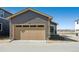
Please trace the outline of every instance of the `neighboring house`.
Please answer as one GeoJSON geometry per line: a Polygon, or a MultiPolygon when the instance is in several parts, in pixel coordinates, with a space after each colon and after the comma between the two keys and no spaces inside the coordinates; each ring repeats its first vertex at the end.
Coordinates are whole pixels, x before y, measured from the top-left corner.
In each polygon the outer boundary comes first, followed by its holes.
{"type": "Polygon", "coordinates": [[[0,38],[5,36],[9,36],[9,28],[10,30],[9,25],[9,21],[5,18],[7,17],[12,15],[13,14],[1,8],[0,9],[0,38]]]}
{"type": "Polygon", "coordinates": [[[77,20],[75,20],[75,30],[76,36],[79,36],[79,19],[77,20]]]}
{"type": "Polygon", "coordinates": [[[52,19],[53,18],[47,15],[37,11],[30,8],[29,8],[27,9],[26,9],[15,14],[9,17],[6,18],[9,19],[11,23],[10,24],[10,35],[11,39],[16,40],[21,40],[19,39],[26,40],[46,40],[50,38],[52,34],[53,35],[57,35],[57,29],[56,31],[57,27],[56,29],[57,24],[56,23],[51,21],[52,19]]]}

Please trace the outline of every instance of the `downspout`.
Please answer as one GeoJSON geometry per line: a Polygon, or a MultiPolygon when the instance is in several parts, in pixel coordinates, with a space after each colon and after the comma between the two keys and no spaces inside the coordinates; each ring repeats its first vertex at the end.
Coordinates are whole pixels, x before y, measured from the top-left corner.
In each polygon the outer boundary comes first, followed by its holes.
{"type": "Polygon", "coordinates": [[[48,39],[49,41],[50,35],[50,18],[48,22],[49,26],[49,30],[48,39]]]}
{"type": "Polygon", "coordinates": [[[9,19],[10,21],[9,25],[10,33],[9,31],[10,35],[10,43],[12,41],[11,32],[11,19],[9,19]]]}
{"type": "Polygon", "coordinates": [[[48,36],[46,40],[46,42],[47,44],[50,37],[50,18],[48,18],[48,36]]]}

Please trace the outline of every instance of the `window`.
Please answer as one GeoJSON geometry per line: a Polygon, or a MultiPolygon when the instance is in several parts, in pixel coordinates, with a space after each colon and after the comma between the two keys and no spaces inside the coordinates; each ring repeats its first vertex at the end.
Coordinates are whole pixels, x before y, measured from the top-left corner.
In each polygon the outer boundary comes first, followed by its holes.
{"type": "Polygon", "coordinates": [[[29,27],[29,25],[23,25],[23,27],[29,27]]]}
{"type": "Polygon", "coordinates": [[[78,33],[76,33],[76,36],[78,36],[78,33]]]}
{"type": "Polygon", "coordinates": [[[79,24],[79,21],[77,21],[77,24],[79,24]]]}
{"type": "Polygon", "coordinates": [[[16,27],[22,27],[22,25],[16,25],[16,27]]]}
{"type": "Polygon", "coordinates": [[[4,11],[2,10],[0,10],[0,17],[4,17],[4,11]]]}
{"type": "Polygon", "coordinates": [[[50,32],[54,33],[52,32],[54,32],[54,27],[52,26],[50,26],[50,32]]]}
{"type": "Polygon", "coordinates": [[[0,31],[2,31],[2,24],[0,22],[0,31]]]}
{"type": "Polygon", "coordinates": [[[38,25],[38,27],[44,27],[44,25],[38,25]]]}
{"type": "Polygon", "coordinates": [[[30,27],[36,27],[36,25],[30,25],[30,27]]]}

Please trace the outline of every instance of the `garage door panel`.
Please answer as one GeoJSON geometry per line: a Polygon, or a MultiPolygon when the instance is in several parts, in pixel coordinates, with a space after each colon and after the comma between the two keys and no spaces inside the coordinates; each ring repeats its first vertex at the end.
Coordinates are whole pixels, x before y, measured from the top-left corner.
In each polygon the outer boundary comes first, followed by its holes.
{"type": "Polygon", "coordinates": [[[14,38],[15,40],[20,39],[20,31],[19,33],[20,29],[21,28],[18,28],[14,27],[14,38]]]}
{"type": "Polygon", "coordinates": [[[43,30],[25,30],[27,31],[22,32],[24,31],[19,32],[21,33],[21,39],[26,40],[41,40],[45,39],[45,31],[43,30]]]}
{"type": "Polygon", "coordinates": [[[29,32],[27,31],[20,31],[20,37],[22,38],[19,38],[24,40],[25,39],[29,39],[29,32]]]}
{"type": "MultiPolygon", "coordinates": [[[[44,40],[45,38],[45,31],[44,27],[35,27],[37,26],[33,27],[32,26],[30,27],[27,26],[23,25],[25,26],[21,25],[19,26],[13,26],[15,27],[14,30],[14,38],[24,40],[44,40]]],[[[30,26],[30,25],[29,24],[29,26],[30,26]]]]}

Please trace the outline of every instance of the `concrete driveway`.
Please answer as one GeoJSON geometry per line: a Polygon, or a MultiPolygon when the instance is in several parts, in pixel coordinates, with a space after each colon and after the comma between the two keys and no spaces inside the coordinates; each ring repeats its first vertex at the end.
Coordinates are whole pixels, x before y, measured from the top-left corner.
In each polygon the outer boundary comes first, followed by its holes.
{"type": "Polygon", "coordinates": [[[21,41],[17,41],[9,42],[9,40],[4,41],[6,42],[1,42],[0,40],[0,52],[79,52],[79,42],[65,41],[53,41],[48,43],[46,42],[33,42],[21,41]]]}

